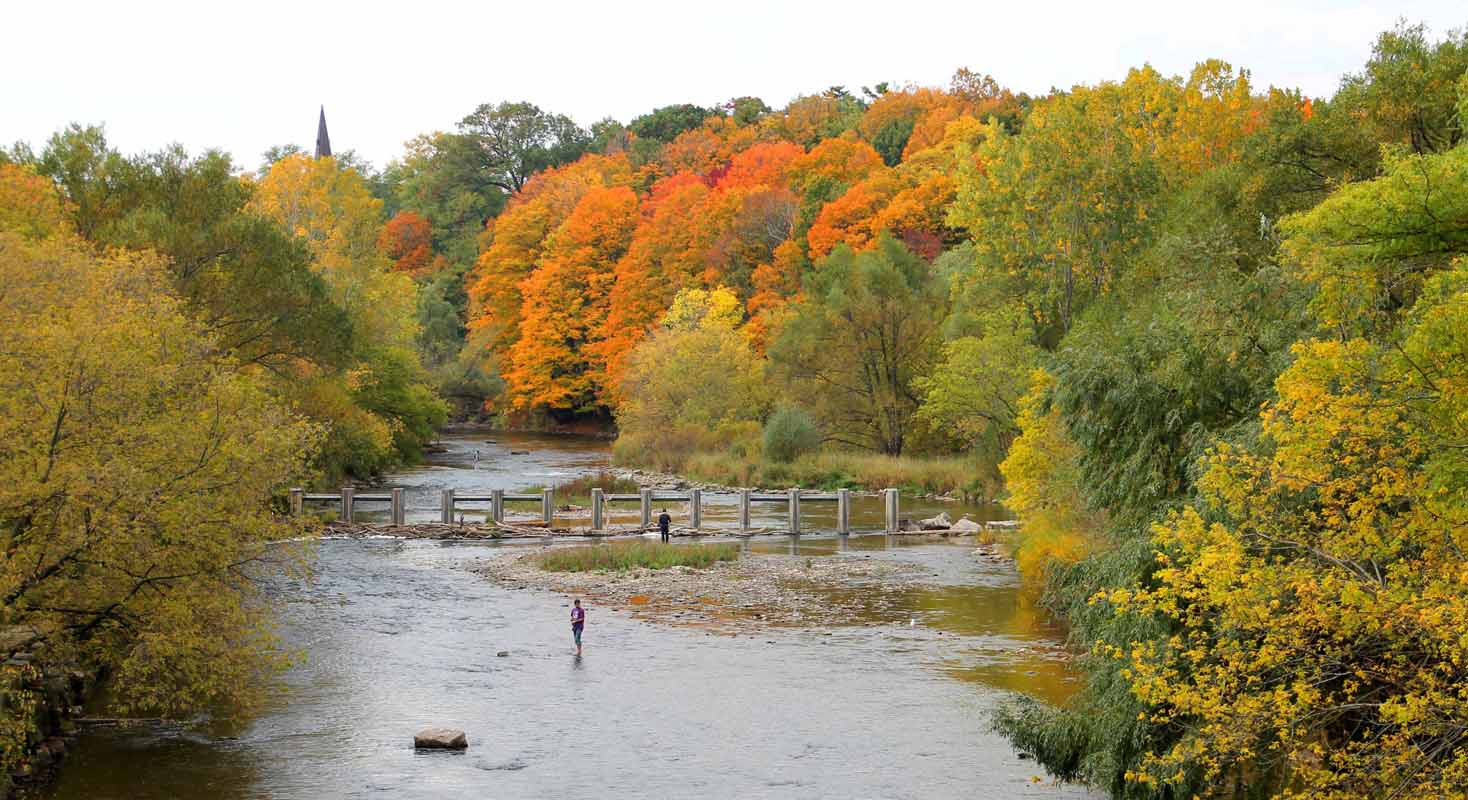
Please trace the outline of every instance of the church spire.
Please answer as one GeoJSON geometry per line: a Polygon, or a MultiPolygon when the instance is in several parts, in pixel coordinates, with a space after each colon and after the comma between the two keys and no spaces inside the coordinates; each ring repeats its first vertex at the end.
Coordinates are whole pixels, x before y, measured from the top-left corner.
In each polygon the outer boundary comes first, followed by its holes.
{"type": "Polygon", "coordinates": [[[315,155],[317,158],[326,157],[330,157],[332,154],[324,113],[324,106],[321,106],[316,143],[315,155]]]}

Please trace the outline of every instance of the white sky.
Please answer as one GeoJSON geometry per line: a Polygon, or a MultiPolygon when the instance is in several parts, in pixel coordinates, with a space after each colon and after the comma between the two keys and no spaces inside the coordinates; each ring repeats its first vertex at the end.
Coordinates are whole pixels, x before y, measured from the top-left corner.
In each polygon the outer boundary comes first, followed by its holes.
{"type": "Polygon", "coordinates": [[[739,95],[757,95],[776,108],[795,96],[842,83],[852,90],[881,81],[942,86],[959,66],[993,74],[1005,86],[1030,93],[1123,77],[1127,68],[1147,62],[1168,74],[1185,74],[1196,61],[1213,56],[1250,69],[1256,85],[1299,87],[1312,96],[1331,95],[1343,73],[1361,68],[1376,35],[1400,19],[1426,23],[1436,34],[1468,24],[1468,3],[1443,0],[1328,2],[1076,2],[908,0],[822,2],[733,0],[712,4],[642,0],[471,2],[329,2],[266,0],[230,3],[36,0],[6,4],[0,72],[0,144],[24,139],[36,146],[68,122],[104,123],[113,145],[128,154],[178,141],[194,151],[218,146],[252,169],[268,145],[291,143],[313,145],[318,105],[325,105],[334,150],[355,149],[379,168],[402,152],[403,141],[428,130],[448,129],[480,103],[524,99],[588,124],[607,115],[625,120],[658,106],[685,101],[708,105],[739,95]]]}

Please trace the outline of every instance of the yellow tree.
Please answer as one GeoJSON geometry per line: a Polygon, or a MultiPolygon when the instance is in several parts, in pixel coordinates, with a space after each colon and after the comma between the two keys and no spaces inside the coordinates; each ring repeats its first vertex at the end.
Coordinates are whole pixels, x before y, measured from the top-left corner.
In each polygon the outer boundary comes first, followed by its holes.
{"type": "MultiPolygon", "coordinates": [[[[0,167],[0,366],[0,624],[14,627],[51,660],[74,658],[114,670],[113,701],[125,710],[178,715],[245,704],[257,696],[258,679],[279,660],[256,579],[269,567],[265,545],[294,531],[273,518],[270,500],[301,475],[315,445],[316,432],[230,360],[170,289],[171,273],[160,256],[117,249],[100,256],[53,214],[58,205],[50,189],[0,167]],[[31,185],[22,203],[11,190],[18,178],[31,185]]],[[[28,721],[14,715],[25,699],[13,692],[0,723],[0,750],[7,769],[28,721]]]]}
{"type": "Polygon", "coordinates": [[[378,246],[383,220],[383,202],[373,197],[360,175],[328,158],[315,159],[297,155],[278,160],[258,183],[249,208],[278,222],[310,245],[316,268],[331,287],[335,302],[347,311],[357,329],[374,345],[411,347],[416,333],[416,291],[410,276],[393,271],[391,259],[378,246]]]}
{"type": "Polygon", "coordinates": [[[619,394],[623,399],[616,411],[619,430],[616,452],[635,461],[669,469],[681,467],[683,457],[696,450],[720,447],[756,435],[770,400],[760,361],[737,328],[743,314],[737,295],[724,286],[712,290],[690,289],[678,293],[657,330],[631,350],[619,394]]]}
{"type": "Polygon", "coordinates": [[[1226,796],[1244,784],[1288,796],[1468,798],[1468,637],[1468,532],[1468,244],[1460,234],[1468,214],[1461,192],[1446,191],[1468,158],[1460,148],[1443,154],[1390,160],[1384,177],[1346,186],[1309,213],[1288,220],[1285,252],[1292,266],[1318,291],[1314,308],[1330,336],[1297,343],[1293,363],[1276,381],[1277,399],[1261,412],[1259,447],[1218,446],[1207,461],[1199,505],[1173,514],[1154,529],[1157,569],[1152,583],[1097,597],[1144,624],[1163,623],[1172,635],[1104,650],[1120,664],[1151,725],[1174,733],[1171,746],[1148,754],[1127,778],[1158,790],[1226,796]]]}

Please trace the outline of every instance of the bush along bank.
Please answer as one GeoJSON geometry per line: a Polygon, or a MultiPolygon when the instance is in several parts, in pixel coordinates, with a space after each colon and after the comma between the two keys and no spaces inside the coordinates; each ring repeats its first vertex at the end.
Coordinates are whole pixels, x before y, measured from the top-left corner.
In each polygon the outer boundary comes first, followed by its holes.
{"type": "Polygon", "coordinates": [[[669,485],[681,483],[718,487],[785,488],[795,486],[805,489],[831,491],[842,488],[872,492],[894,487],[909,495],[922,495],[974,501],[994,500],[1001,487],[983,477],[983,471],[973,459],[961,457],[898,457],[867,453],[836,451],[805,454],[788,463],[722,452],[691,452],[673,470],[662,469],[618,451],[615,456],[618,464],[634,470],[622,473],[638,481],[662,476],[669,485]]]}

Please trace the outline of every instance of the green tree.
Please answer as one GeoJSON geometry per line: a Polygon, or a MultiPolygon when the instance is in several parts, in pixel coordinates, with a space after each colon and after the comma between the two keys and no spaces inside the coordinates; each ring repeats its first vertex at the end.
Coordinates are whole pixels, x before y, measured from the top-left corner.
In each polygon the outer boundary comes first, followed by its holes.
{"type": "Polygon", "coordinates": [[[697,128],[702,125],[706,118],[717,115],[717,111],[690,104],[677,104],[658,108],[647,114],[634,118],[628,127],[639,138],[664,143],[670,142],[683,132],[697,128]]]}
{"type": "Polygon", "coordinates": [[[1016,310],[1005,319],[999,318],[980,335],[966,336],[947,342],[931,374],[918,379],[914,384],[923,397],[917,413],[918,420],[950,437],[981,456],[981,462],[994,468],[1002,460],[1019,429],[1016,422],[1019,400],[1028,390],[1032,373],[1039,363],[1041,350],[1032,344],[1030,322],[1016,310]]]}
{"type": "Polygon", "coordinates": [[[790,395],[808,399],[829,440],[893,455],[900,455],[921,397],[916,381],[928,373],[938,350],[940,324],[946,310],[946,287],[932,275],[927,262],[885,234],[872,250],[857,254],[841,245],[817,265],[805,288],[805,298],[797,304],[770,349],[770,359],[787,384],[790,395]]]}
{"type": "Polygon", "coordinates": [[[477,167],[483,180],[497,187],[507,195],[519,190],[535,172],[573,161],[585,152],[591,140],[590,134],[564,115],[545,112],[529,102],[502,102],[496,105],[483,104],[459,122],[458,131],[477,156],[477,167]]]}
{"type": "Polygon", "coordinates": [[[1381,34],[1374,45],[1373,55],[1362,72],[1346,76],[1332,104],[1343,106],[1359,125],[1364,122],[1373,141],[1407,147],[1414,153],[1445,152],[1463,139],[1463,122],[1458,112],[1463,76],[1468,70],[1468,30],[1452,30],[1440,41],[1430,43],[1425,25],[1407,25],[1404,21],[1394,29],[1381,34]]]}
{"type": "Polygon", "coordinates": [[[731,100],[728,105],[732,116],[736,123],[742,126],[755,124],[765,115],[771,113],[772,109],[760,98],[751,96],[743,96],[731,100]]]}
{"type": "Polygon", "coordinates": [[[875,150],[882,155],[884,163],[890,166],[894,166],[901,162],[902,155],[915,126],[915,118],[908,117],[890,121],[875,134],[872,140],[872,145],[875,150]]]}

